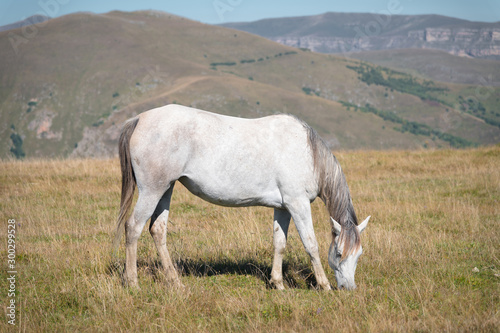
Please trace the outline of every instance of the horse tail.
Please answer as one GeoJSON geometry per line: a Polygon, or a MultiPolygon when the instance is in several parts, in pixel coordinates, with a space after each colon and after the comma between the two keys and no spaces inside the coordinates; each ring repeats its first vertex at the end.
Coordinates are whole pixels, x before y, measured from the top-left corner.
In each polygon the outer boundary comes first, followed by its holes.
{"type": "Polygon", "coordinates": [[[129,214],[130,208],[132,204],[136,183],[135,175],[131,161],[130,150],[130,139],[139,121],[139,117],[135,117],[126,122],[122,130],[119,140],[119,154],[122,178],[122,184],[120,208],[119,217],[118,217],[113,246],[114,253],[116,253],[118,247],[121,239],[121,235],[123,232],[125,223],[129,214]]]}

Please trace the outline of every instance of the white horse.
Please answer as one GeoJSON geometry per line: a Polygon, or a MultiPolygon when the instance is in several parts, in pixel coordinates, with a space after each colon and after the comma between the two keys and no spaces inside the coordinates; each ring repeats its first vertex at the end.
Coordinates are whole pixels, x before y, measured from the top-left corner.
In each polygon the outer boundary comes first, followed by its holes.
{"type": "Polygon", "coordinates": [[[339,163],[314,130],[305,123],[290,115],[275,115],[257,119],[244,119],[220,115],[178,105],[166,105],[143,113],[126,121],[118,143],[122,175],[122,189],[120,211],[114,245],[118,246],[123,227],[126,235],[126,264],[123,278],[126,285],[137,286],[137,241],[147,221],[151,218],[150,229],[167,279],[182,287],[166,246],[167,223],[174,183],[178,180],[192,193],[214,204],[237,207],[260,205],[274,208],[274,229],[273,240],[275,251],[270,282],[278,289],[283,289],[282,262],[289,224],[292,217],[306,251],[310,257],[318,285],[325,290],[332,289],[321,264],[311,214],[310,204],[318,195],[325,203],[331,216],[332,242],[329,250],[328,261],[335,274],[339,288],[352,289],[356,287],[354,277],[357,261],[362,252],[359,235],[367,225],[369,217],[359,225],[353,207],[348,187],[339,163]],[[136,184],[139,192],[138,200],[132,214],[128,217],[136,184]]]}

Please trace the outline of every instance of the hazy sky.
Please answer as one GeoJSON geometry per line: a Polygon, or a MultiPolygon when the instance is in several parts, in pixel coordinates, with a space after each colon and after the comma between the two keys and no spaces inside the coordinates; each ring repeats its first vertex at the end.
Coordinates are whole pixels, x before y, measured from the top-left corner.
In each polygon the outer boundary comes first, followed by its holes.
{"type": "Polygon", "coordinates": [[[285,1],[259,0],[195,0],[191,1],[175,0],[143,0],[139,1],[117,0],[0,0],[0,26],[18,21],[35,14],[42,14],[53,17],[81,11],[88,11],[96,13],[102,13],[114,10],[131,11],[145,9],[155,9],[186,17],[195,20],[207,23],[220,23],[242,21],[251,21],[266,18],[310,15],[319,14],[330,11],[335,12],[359,12],[393,14],[437,14],[449,16],[475,21],[484,21],[489,22],[500,21],[500,0],[311,0],[303,1],[289,0],[285,1]]]}

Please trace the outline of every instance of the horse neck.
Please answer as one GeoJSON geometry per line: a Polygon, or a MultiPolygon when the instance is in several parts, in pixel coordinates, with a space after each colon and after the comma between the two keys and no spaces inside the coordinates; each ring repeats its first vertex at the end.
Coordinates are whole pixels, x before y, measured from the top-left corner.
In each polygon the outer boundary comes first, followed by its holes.
{"type": "Polygon", "coordinates": [[[318,183],[319,197],[324,201],[331,216],[342,225],[352,224],[357,225],[357,221],[352,204],[349,189],[340,165],[336,158],[328,148],[326,144],[312,128],[303,123],[308,132],[308,140],[312,155],[316,177],[318,183]]]}
{"type": "Polygon", "coordinates": [[[341,235],[335,235],[333,224],[332,227],[332,243],[336,236],[339,236],[339,241],[344,245],[342,256],[343,259],[360,247],[360,236],[357,227],[358,223],[345,177],[335,157],[333,155],[333,164],[330,169],[325,175],[327,180],[322,183],[321,193],[322,199],[326,205],[331,217],[342,225],[341,235]]]}
{"type": "Polygon", "coordinates": [[[349,189],[343,172],[340,165],[334,155],[330,153],[327,163],[324,164],[322,172],[319,172],[320,196],[326,205],[331,217],[332,217],[343,226],[350,227],[351,224],[357,225],[358,223],[352,203],[349,189]]]}

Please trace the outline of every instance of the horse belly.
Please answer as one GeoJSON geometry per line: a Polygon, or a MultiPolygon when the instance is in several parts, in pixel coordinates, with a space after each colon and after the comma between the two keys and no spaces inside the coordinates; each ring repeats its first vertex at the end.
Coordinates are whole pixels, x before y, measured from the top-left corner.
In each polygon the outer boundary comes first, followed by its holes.
{"type": "Polygon", "coordinates": [[[236,182],[234,184],[225,182],[221,179],[213,178],[206,178],[194,176],[183,176],[179,180],[191,193],[211,203],[219,205],[232,207],[255,206],[264,206],[276,208],[282,208],[282,197],[280,191],[277,186],[273,186],[269,183],[264,186],[258,186],[258,184],[244,184],[236,182]]]}

